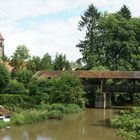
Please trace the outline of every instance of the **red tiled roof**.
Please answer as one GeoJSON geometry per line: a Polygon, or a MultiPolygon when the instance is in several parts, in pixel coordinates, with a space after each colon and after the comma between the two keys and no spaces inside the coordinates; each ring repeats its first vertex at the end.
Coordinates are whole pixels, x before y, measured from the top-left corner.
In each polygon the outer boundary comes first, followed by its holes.
{"type": "Polygon", "coordinates": [[[1,34],[0,32],[0,41],[4,41],[4,39],[1,34]]]}

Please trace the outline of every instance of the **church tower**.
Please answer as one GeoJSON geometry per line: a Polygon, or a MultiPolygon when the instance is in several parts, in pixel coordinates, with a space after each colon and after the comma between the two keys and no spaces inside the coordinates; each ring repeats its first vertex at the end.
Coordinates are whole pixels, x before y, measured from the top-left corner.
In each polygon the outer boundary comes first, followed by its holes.
{"type": "Polygon", "coordinates": [[[1,34],[0,32],[0,57],[1,59],[4,55],[4,39],[1,34]]]}

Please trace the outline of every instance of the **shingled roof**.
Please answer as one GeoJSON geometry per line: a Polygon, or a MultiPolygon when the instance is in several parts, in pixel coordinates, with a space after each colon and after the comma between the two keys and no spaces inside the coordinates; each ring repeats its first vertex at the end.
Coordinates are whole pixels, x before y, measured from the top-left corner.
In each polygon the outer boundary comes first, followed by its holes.
{"type": "MultiPolygon", "coordinates": [[[[140,71],[86,71],[83,70],[79,71],[73,71],[71,72],[75,74],[80,78],[94,78],[99,79],[97,78],[101,79],[103,78],[104,79],[140,79],[140,71]]],[[[63,72],[61,71],[41,71],[37,73],[37,75],[42,76],[48,78],[54,77],[60,74],[61,73],[63,72]]]]}

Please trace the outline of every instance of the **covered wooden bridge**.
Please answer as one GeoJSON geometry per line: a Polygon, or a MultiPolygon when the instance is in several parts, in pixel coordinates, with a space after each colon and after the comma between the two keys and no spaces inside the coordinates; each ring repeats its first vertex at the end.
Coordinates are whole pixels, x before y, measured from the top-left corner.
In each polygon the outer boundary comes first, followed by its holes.
{"type": "MultiPolygon", "coordinates": [[[[73,73],[83,80],[84,79],[96,79],[101,82],[100,83],[96,85],[97,84],[91,84],[84,82],[83,83],[84,90],[91,90],[94,92],[98,91],[101,93],[96,94],[95,98],[96,102],[94,106],[103,108],[110,107],[111,103],[111,93],[114,92],[128,92],[133,94],[134,93],[140,93],[140,85],[138,85],[137,86],[136,81],[140,79],[140,71],[89,71],[79,70],[77,71],[71,71],[71,73],[73,73]],[[121,85],[107,85],[106,82],[109,79],[119,79],[117,80],[125,79],[130,80],[132,84],[130,85],[125,84],[121,85]]],[[[42,76],[47,78],[51,78],[59,75],[59,74],[63,72],[64,71],[42,71],[37,73],[39,74],[37,75],[42,76]]]]}

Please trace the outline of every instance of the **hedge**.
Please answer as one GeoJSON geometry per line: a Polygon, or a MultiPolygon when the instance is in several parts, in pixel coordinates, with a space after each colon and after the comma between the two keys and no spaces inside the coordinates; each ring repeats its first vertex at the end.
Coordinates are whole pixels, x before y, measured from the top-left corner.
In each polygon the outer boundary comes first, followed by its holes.
{"type": "Polygon", "coordinates": [[[30,96],[22,94],[14,94],[16,95],[12,94],[0,94],[0,105],[1,105],[10,109],[14,109],[13,110],[17,108],[21,108],[26,109],[33,108],[40,104],[41,100],[40,100],[39,96],[30,96]]]}

